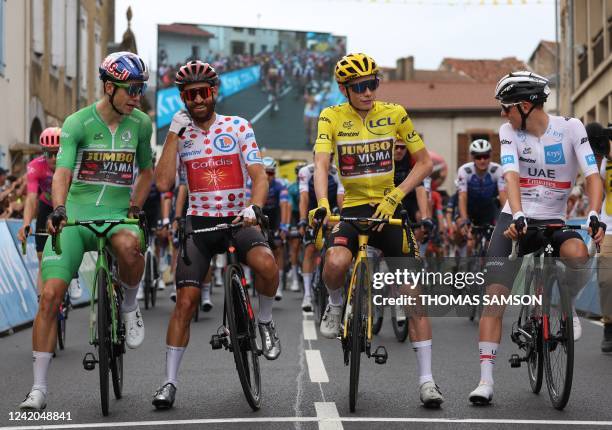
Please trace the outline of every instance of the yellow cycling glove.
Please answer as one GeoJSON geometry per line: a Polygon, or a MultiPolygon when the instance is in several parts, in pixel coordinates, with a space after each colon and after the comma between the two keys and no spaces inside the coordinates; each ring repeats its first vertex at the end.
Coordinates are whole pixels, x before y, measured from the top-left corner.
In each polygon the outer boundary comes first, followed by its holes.
{"type": "Polygon", "coordinates": [[[400,188],[396,187],[392,191],[385,195],[372,217],[373,218],[379,218],[383,219],[392,217],[397,207],[401,202],[405,195],[405,194],[400,188]]]}

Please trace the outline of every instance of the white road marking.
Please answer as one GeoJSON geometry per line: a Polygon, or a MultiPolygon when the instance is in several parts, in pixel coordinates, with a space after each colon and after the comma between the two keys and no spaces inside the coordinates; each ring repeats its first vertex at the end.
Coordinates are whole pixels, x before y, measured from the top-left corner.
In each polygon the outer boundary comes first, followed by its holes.
{"type": "Polygon", "coordinates": [[[343,430],[342,422],[340,420],[339,414],[335,402],[315,402],[315,408],[317,416],[321,419],[318,426],[319,430],[343,430]]]}
{"type": "MultiPolygon", "coordinates": [[[[177,426],[184,425],[209,424],[262,423],[295,422],[321,422],[322,414],[315,417],[262,417],[240,418],[201,419],[181,420],[168,420],[121,422],[110,422],[90,423],[47,425],[18,426],[0,427],[0,430],[76,429],[95,428],[128,427],[177,426]]],[[[373,423],[378,422],[383,423],[387,422],[410,423],[436,423],[449,424],[454,427],[460,424],[530,424],[539,426],[548,425],[564,425],[606,427],[612,427],[612,421],[551,420],[528,420],[506,419],[471,419],[447,418],[371,417],[333,417],[329,416],[324,419],[325,424],[348,422],[368,422],[373,423]]],[[[320,402],[315,402],[315,408],[319,404],[327,405],[330,403],[320,402]]],[[[319,427],[324,429],[338,427],[319,427]]],[[[316,412],[319,414],[319,407],[316,412]]]]}
{"type": "MultiPolygon", "coordinates": [[[[251,124],[255,124],[271,107],[271,103],[268,103],[265,107],[254,116],[250,121],[251,124]]],[[[292,87],[291,86],[287,88],[279,95],[279,100],[290,91],[291,91],[292,87]]]]}
{"type": "Polygon", "coordinates": [[[322,360],[321,354],[319,350],[314,350],[310,349],[305,351],[308,368],[311,382],[330,382],[322,360]]]}
{"type": "Polygon", "coordinates": [[[303,331],[304,339],[307,340],[317,340],[317,335],[316,331],[315,322],[312,320],[308,320],[304,319],[303,322],[303,331]]]}
{"type": "MultiPolygon", "coordinates": [[[[296,399],[294,404],[294,408],[295,416],[298,417],[302,416],[302,411],[300,406],[302,402],[303,393],[304,377],[306,370],[305,359],[305,355],[304,340],[303,337],[298,348],[299,350],[299,364],[300,370],[296,378],[296,399]]],[[[301,422],[295,422],[293,427],[297,430],[301,430],[301,422]]]]}

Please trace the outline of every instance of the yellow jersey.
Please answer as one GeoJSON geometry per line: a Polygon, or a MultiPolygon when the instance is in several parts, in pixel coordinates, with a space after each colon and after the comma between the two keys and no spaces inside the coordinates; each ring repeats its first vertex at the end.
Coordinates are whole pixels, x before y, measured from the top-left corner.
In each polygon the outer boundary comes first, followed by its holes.
{"type": "Polygon", "coordinates": [[[395,141],[399,138],[406,142],[407,149],[412,154],[424,148],[424,143],[416,131],[405,109],[397,104],[376,101],[364,120],[348,103],[328,107],[321,112],[318,122],[318,132],[314,152],[334,153],[340,179],[345,189],[345,193],[343,207],[348,207],[380,202],[385,195],[394,188],[394,159],[393,154],[395,141]]]}

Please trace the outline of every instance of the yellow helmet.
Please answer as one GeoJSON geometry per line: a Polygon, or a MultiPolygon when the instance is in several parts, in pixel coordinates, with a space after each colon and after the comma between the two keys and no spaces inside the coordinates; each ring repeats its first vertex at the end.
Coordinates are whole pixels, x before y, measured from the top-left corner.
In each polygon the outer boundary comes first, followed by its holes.
{"type": "Polygon", "coordinates": [[[379,72],[379,68],[373,59],[367,55],[362,53],[357,53],[355,54],[349,54],[341,58],[337,63],[335,69],[335,76],[338,83],[343,83],[357,78],[376,74],[379,72]]]}

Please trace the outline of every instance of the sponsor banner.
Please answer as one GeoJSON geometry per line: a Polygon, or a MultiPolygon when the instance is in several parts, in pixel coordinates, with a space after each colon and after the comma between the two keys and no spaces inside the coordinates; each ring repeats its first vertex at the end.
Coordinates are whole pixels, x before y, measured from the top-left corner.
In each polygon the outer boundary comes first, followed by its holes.
{"type": "Polygon", "coordinates": [[[8,226],[5,222],[0,222],[0,242],[4,244],[0,249],[0,331],[5,331],[12,327],[18,326],[33,320],[37,309],[37,297],[35,287],[26,268],[25,267],[16,247],[11,245],[13,242],[8,226]]]}
{"type": "MultiPolygon", "coordinates": [[[[225,98],[240,92],[259,82],[260,76],[260,66],[250,67],[226,73],[220,75],[221,84],[219,88],[219,95],[216,102],[219,102],[225,98]]],[[[170,124],[175,113],[184,107],[177,87],[162,89],[157,91],[157,129],[161,128],[170,124]]]]}

